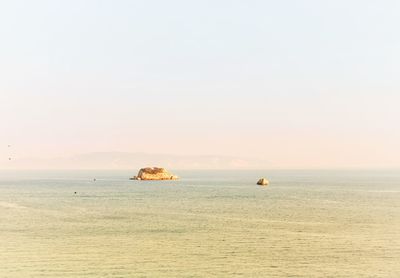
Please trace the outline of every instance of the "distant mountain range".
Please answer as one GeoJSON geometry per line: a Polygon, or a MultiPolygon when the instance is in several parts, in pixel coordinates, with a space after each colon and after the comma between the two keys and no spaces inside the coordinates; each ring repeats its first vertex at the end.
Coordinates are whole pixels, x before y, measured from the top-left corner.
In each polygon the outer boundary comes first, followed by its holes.
{"type": "Polygon", "coordinates": [[[158,166],[173,169],[247,169],[264,168],[270,166],[267,161],[260,159],[225,156],[209,155],[181,155],[159,154],[139,153],[117,152],[96,152],[81,154],[69,157],[64,157],[49,159],[22,158],[0,163],[0,168],[11,169],[133,169],[149,166],[158,166]]]}

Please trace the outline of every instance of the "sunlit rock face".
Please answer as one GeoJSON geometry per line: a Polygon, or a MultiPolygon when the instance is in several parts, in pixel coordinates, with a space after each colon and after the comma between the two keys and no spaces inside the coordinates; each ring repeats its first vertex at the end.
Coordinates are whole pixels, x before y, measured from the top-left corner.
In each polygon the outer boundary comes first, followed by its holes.
{"type": "Polygon", "coordinates": [[[269,181],[265,178],[261,178],[257,183],[258,185],[267,186],[269,183],[269,181]]]}
{"type": "Polygon", "coordinates": [[[137,180],[175,180],[179,177],[170,173],[165,169],[164,168],[152,167],[146,167],[148,168],[144,168],[140,169],[138,175],[130,179],[137,180]]]}

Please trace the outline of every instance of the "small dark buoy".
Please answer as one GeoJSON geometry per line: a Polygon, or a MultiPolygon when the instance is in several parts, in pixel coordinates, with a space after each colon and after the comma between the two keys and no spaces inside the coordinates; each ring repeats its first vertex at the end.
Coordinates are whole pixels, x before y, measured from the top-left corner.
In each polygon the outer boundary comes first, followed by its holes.
{"type": "Polygon", "coordinates": [[[93,181],[96,181],[96,178],[94,178],[93,181]]]}
{"type": "Polygon", "coordinates": [[[74,194],[77,194],[77,192],[74,192],[74,194]]]}
{"type": "Polygon", "coordinates": [[[7,159],[9,160],[10,161],[11,161],[11,157],[7,159]]]}

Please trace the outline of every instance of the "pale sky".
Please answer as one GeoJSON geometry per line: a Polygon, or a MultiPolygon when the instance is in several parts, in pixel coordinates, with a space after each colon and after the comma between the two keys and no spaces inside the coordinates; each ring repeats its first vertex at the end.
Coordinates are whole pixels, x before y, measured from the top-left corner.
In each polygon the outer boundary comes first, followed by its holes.
{"type": "Polygon", "coordinates": [[[335,1],[269,1],[243,0],[183,1],[63,0],[12,1],[0,1],[0,168],[7,165],[9,156],[19,160],[27,157],[48,158],[104,151],[163,153],[181,155],[225,155],[269,160],[271,167],[292,168],[400,167],[400,1],[357,0],[335,1]]]}

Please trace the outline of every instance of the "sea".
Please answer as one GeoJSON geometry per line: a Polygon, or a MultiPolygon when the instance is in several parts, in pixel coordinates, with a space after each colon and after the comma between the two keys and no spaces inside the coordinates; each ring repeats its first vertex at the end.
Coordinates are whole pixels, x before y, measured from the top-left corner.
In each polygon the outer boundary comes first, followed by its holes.
{"type": "Polygon", "coordinates": [[[137,172],[128,170],[108,171],[0,171],[0,277],[400,277],[400,170],[317,170],[187,171],[170,171],[182,178],[176,181],[138,181],[128,180],[137,172]],[[270,179],[270,186],[257,186],[256,181],[262,177],[270,179]]]}

